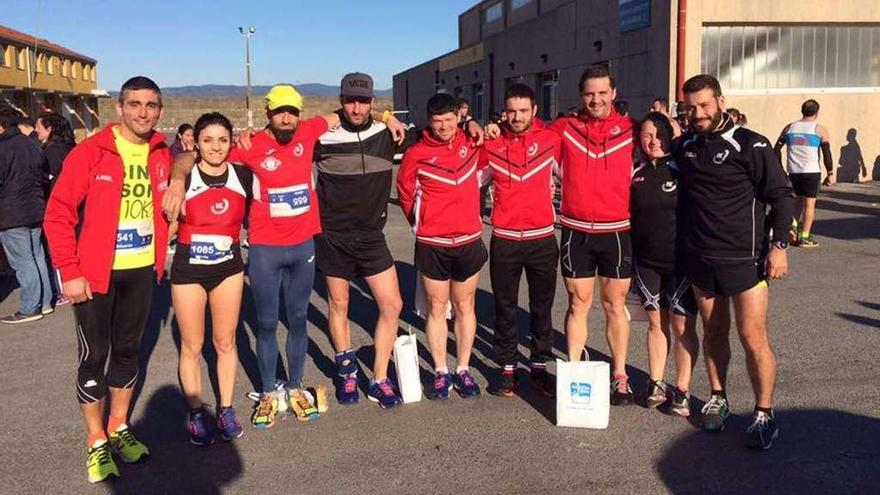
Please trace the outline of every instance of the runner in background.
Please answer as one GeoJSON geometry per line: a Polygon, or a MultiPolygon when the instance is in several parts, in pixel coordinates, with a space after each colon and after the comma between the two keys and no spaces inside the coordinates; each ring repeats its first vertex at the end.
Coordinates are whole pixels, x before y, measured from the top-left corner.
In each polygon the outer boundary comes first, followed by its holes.
{"type": "Polygon", "coordinates": [[[782,131],[774,147],[777,157],[781,161],[781,148],[786,147],[786,166],[796,199],[790,237],[791,242],[798,246],[808,248],[818,247],[819,243],[812,237],[812,226],[814,221],[816,204],[821,180],[820,155],[826,172],[826,185],[832,185],[836,182],[828,130],[818,123],[819,103],[815,100],[811,99],[804,102],[801,108],[802,118],[787,125],[782,131]]]}

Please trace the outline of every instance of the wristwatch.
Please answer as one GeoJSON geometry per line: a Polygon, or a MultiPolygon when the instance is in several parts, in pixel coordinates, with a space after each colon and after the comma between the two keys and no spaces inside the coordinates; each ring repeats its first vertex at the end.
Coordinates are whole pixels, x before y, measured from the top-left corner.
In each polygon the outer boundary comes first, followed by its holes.
{"type": "Polygon", "coordinates": [[[785,250],[789,247],[789,242],[782,240],[776,240],[771,243],[772,247],[774,247],[781,250],[785,250]]]}

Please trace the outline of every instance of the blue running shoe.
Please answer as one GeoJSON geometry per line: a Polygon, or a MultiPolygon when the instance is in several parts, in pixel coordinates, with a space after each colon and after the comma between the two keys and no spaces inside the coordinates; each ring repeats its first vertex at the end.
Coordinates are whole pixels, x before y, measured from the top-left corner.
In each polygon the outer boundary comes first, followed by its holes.
{"type": "Polygon", "coordinates": [[[399,405],[403,402],[397,393],[394,384],[387,378],[380,381],[371,380],[369,384],[367,396],[369,400],[378,403],[381,408],[391,408],[399,405]]]}
{"type": "Polygon", "coordinates": [[[480,388],[470,373],[466,370],[456,373],[454,380],[454,386],[457,391],[462,397],[467,398],[478,396],[480,393],[480,388]]]}
{"type": "Polygon", "coordinates": [[[449,392],[452,388],[452,379],[448,373],[436,373],[432,385],[432,387],[425,393],[429,400],[443,400],[448,398],[449,392]]]}
{"type": "Polygon", "coordinates": [[[244,432],[237,414],[233,407],[219,407],[217,412],[218,424],[221,434],[221,436],[225,441],[229,441],[241,437],[244,432]]]}
{"type": "Polygon", "coordinates": [[[197,410],[190,412],[187,426],[190,438],[189,439],[190,443],[197,446],[206,446],[213,443],[213,426],[205,410],[201,408],[197,410]]]}
{"type": "Polygon", "coordinates": [[[339,403],[345,405],[358,403],[359,395],[357,384],[357,374],[353,373],[339,379],[336,390],[336,397],[339,403]]]}

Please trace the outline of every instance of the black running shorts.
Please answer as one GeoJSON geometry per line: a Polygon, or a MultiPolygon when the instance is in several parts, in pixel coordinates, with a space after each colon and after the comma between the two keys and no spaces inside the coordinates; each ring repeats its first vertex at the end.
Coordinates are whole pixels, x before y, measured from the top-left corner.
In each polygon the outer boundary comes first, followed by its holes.
{"type": "Polygon", "coordinates": [[[632,251],[629,231],[605,233],[588,233],[563,227],[560,245],[560,262],[563,278],[585,278],[594,277],[597,273],[601,277],[619,279],[624,279],[632,277],[632,251]]]}
{"type": "Polygon", "coordinates": [[[236,242],[232,247],[232,258],[217,264],[191,264],[190,259],[190,245],[178,243],[174,255],[171,270],[171,283],[176,285],[189,284],[200,284],[207,293],[219,286],[227,277],[243,272],[244,268],[240,245],[236,242]]]}
{"type": "Polygon", "coordinates": [[[637,290],[645,310],[650,311],[670,310],[681,315],[695,315],[697,310],[689,279],[685,276],[677,274],[671,270],[660,270],[635,263],[634,269],[633,286],[637,290]]]}
{"type": "Polygon", "coordinates": [[[819,191],[821,180],[821,173],[797,173],[788,175],[789,176],[795,196],[810,198],[816,198],[819,191]]]}
{"type": "Polygon", "coordinates": [[[724,259],[710,259],[694,255],[689,255],[684,258],[685,273],[693,285],[709,295],[730,296],[746,291],[766,279],[764,268],[765,258],[736,260],[724,259]]]}
{"type": "Polygon", "coordinates": [[[315,237],[316,268],[326,276],[350,280],[361,277],[367,277],[384,272],[393,266],[394,261],[382,232],[363,234],[364,235],[341,236],[322,234],[315,237]]]}
{"type": "Polygon", "coordinates": [[[477,241],[454,247],[441,247],[417,242],[415,246],[415,267],[423,275],[434,280],[446,281],[451,279],[457,282],[463,282],[479,272],[488,259],[488,253],[482,240],[477,238],[477,241]]]}

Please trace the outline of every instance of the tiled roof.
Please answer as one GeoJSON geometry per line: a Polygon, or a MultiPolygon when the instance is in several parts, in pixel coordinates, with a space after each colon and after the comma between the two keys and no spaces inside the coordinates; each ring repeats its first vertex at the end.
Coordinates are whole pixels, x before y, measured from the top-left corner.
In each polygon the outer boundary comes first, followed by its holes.
{"type": "Polygon", "coordinates": [[[93,64],[98,63],[95,59],[78,53],[44,39],[38,38],[15,30],[2,25],[0,25],[0,40],[10,41],[20,43],[32,47],[36,44],[38,53],[44,51],[66,56],[93,64]]]}

